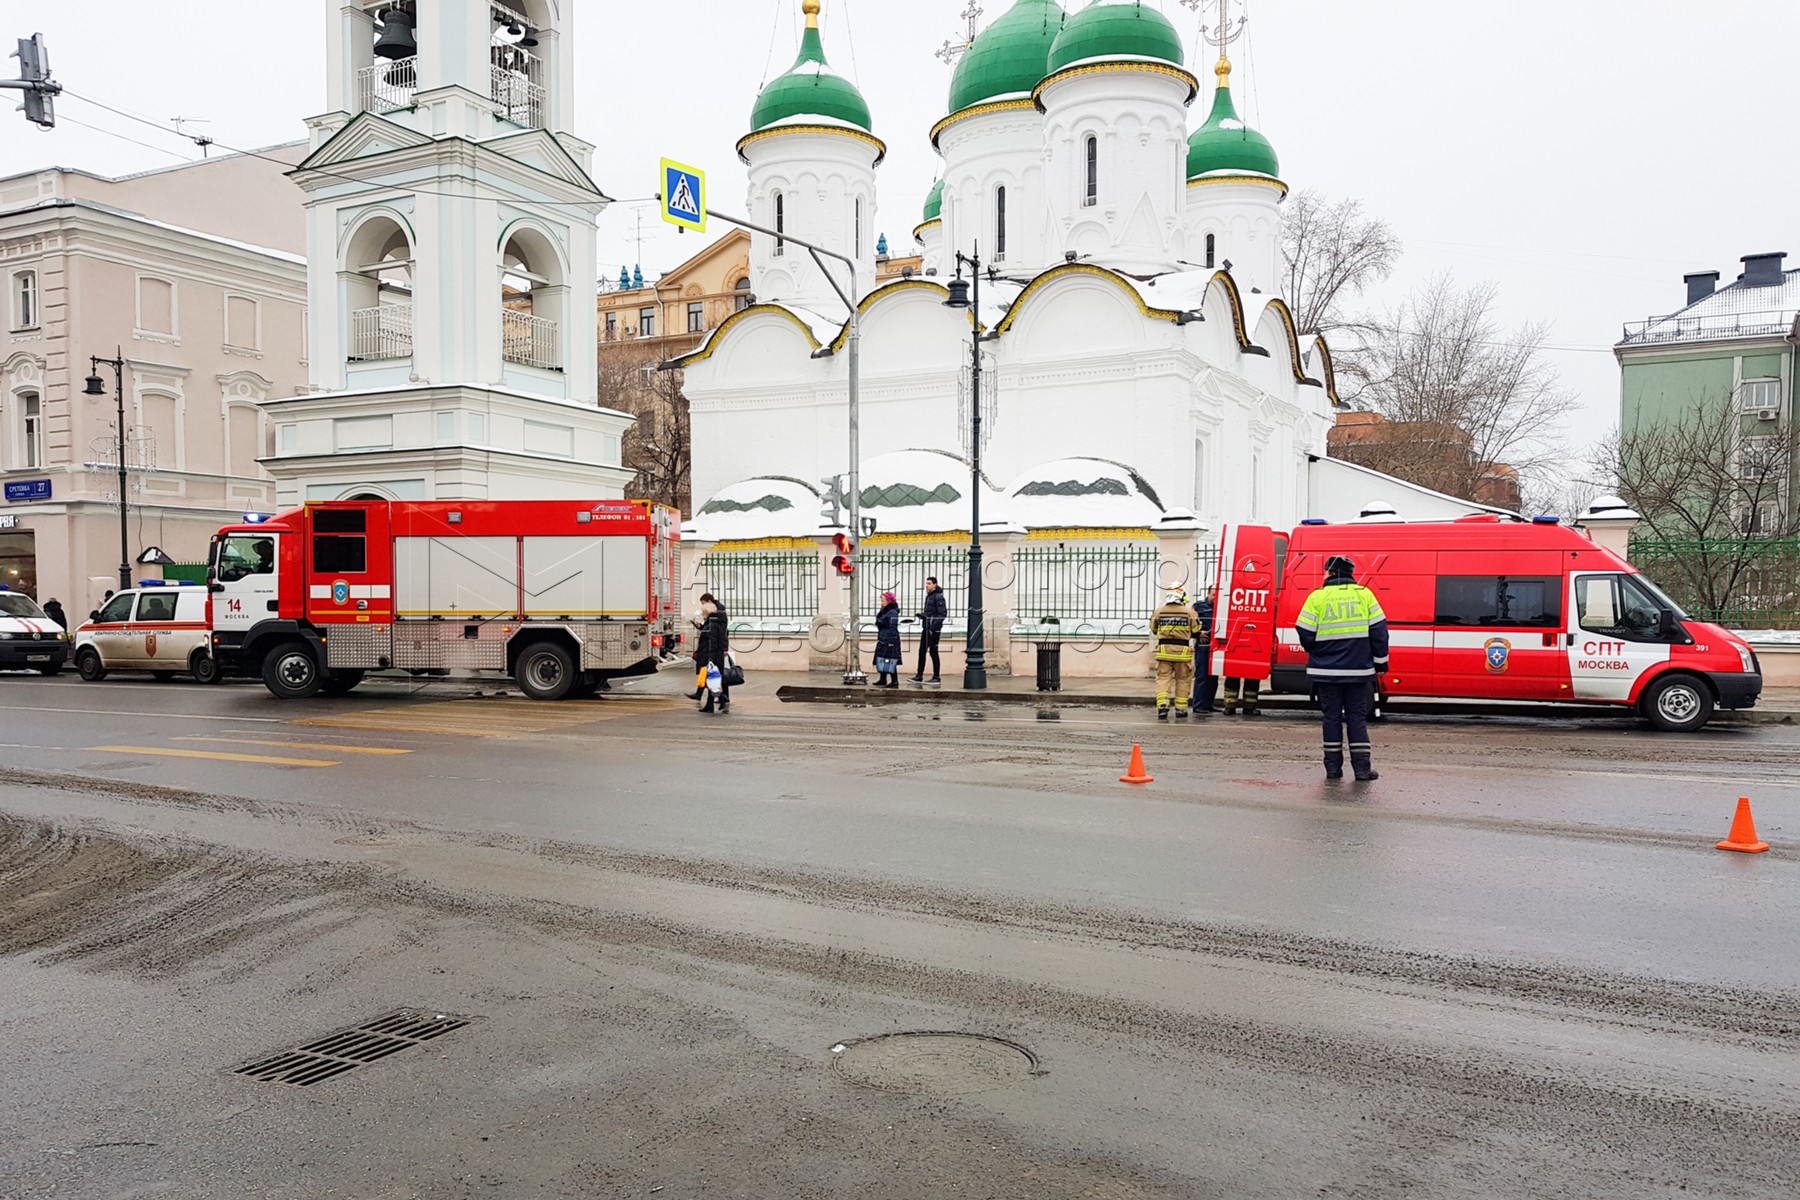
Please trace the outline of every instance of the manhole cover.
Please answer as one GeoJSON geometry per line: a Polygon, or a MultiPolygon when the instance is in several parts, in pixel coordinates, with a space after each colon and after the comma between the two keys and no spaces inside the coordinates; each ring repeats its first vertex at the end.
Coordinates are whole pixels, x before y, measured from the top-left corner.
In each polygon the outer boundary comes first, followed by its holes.
{"type": "Polygon", "coordinates": [[[307,1087],[467,1026],[475,1018],[417,1009],[402,1009],[301,1046],[236,1068],[234,1072],[264,1081],[307,1087]]]}
{"type": "Polygon", "coordinates": [[[925,1031],[891,1034],[833,1045],[835,1068],[857,1082],[893,1091],[941,1095],[970,1094],[1004,1087],[1042,1073],[1035,1055],[1025,1047],[1003,1039],[962,1032],[925,1031]]]}

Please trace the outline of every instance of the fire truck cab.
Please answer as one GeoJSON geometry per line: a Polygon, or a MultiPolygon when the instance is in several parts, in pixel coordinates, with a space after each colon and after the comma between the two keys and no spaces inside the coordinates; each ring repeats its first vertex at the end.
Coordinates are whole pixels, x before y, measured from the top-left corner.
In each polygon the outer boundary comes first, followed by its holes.
{"type": "Polygon", "coordinates": [[[214,654],[227,673],[261,677],[272,694],[285,699],[348,692],[370,671],[392,669],[432,675],[496,671],[513,677],[527,697],[548,700],[591,695],[609,678],[654,672],[673,657],[679,519],[674,511],[645,501],[319,502],[266,520],[227,527],[214,536],[209,562],[210,622],[214,654]]]}
{"type": "Polygon", "coordinates": [[[1552,517],[1527,522],[1478,515],[1451,522],[1336,525],[1310,521],[1287,535],[1258,525],[1227,528],[1223,535],[1214,668],[1219,675],[1271,679],[1275,691],[1307,692],[1306,658],[1294,626],[1307,596],[1322,584],[1326,559],[1339,554],[1355,562],[1357,580],[1374,591],[1388,619],[1391,669],[1379,680],[1382,695],[1627,705],[1661,731],[1691,731],[1704,726],[1716,709],[1748,709],[1758,700],[1763,682],[1755,654],[1743,640],[1718,625],[1693,620],[1629,564],[1552,517]]]}

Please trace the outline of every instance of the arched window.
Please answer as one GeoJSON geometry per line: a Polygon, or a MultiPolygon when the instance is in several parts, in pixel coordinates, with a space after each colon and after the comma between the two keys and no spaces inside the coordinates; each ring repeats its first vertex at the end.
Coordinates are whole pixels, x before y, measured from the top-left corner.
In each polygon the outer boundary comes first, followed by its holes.
{"type": "Polygon", "coordinates": [[[863,256],[864,235],[863,231],[864,219],[864,206],[862,198],[858,197],[854,202],[854,233],[853,237],[854,257],[860,260],[863,256]]]}
{"type": "Polygon", "coordinates": [[[751,281],[747,276],[738,280],[734,286],[735,300],[734,311],[742,311],[754,304],[754,297],[751,293],[751,281]]]}
{"type": "Polygon", "coordinates": [[[785,198],[783,194],[777,192],[774,198],[774,225],[777,235],[772,256],[779,257],[785,255],[785,241],[781,235],[785,233],[785,198]]]}
{"type": "Polygon", "coordinates": [[[1205,266],[1210,269],[1215,267],[1216,245],[1216,239],[1214,234],[1208,233],[1205,238],[1205,266]]]}
{"type": "Polygon", "coordinates": [[[563,351],[560,334],[567,300],[558,248],[545,233],[531,227],[521,227],[509,237],[502,251],[500,309],[503,360],[509,363],[552,371],[563,371],[563,351]]]}
{"type": "Polygon", "coordinates": [[[352,237],[339,266],[343,273],[348,324],[345,357],[350,362],[379,361],[413,356],[413,253],[407,232],[392,218],[379,214],[363,222],[352,237]]]}
{"type": "Polygon", "coordinates": [[[1083,207],[1091,207],[1097,205],[1098,191],[1098,148],[1097,137],[1090,135],[1085,142],[1085,187],[1083,201],[1083,207]]]}
{"type": "Polygon", "coordinates": [[[17,396],[17,409],[19,416],[19,444],[20,454],[17,466],[21,469],[38,469],[44,465],[43,428],[43,417],[40,393],[34,392],[24,392],[17,396]]]}
{"type": "Polygon", "coordinates": [[[1000,262],[1005,260],[1007,249],[1007,189],[1003,186],[996,187],[995,200],[994,261],[1000,262]]]}

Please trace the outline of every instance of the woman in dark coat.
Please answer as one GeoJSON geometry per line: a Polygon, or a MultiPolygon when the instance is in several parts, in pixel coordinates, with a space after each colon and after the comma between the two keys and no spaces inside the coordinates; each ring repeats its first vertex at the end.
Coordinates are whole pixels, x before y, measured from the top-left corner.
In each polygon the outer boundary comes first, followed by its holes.
{"type": "Polygon", "coordinates": [[[899,688],[898,672],[902,653],[902,647],[899,628],[900,620],[898,604],[894,592],[885,592],[882,598],[883,604],[876,618],[877,638],[874,657],[879,676],[876,687],[899,688]]]}
{"type": "MultiPolygon", "coordinates": [[[[695,659],[697,669],[715,665],[723,673],[726,667],[726,656],[729,649],[728,618],[727,612],[711,593],[706,593],[700,599],[702,618],[700,622],[695,659]]],[[[721,714],[729,712],[729,685],[722,682],[721,689],[717,695],[717,711],[721,714]]],[[[709,713],[714,712],[715,696],[710,688],[702,688],[706,702],[699,711],[709,713]]]]}

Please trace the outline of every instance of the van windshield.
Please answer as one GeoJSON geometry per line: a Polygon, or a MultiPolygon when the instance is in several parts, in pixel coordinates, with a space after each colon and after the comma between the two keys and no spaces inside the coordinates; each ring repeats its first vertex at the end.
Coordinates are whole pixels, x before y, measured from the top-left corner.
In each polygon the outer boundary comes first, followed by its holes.
{"type": "Polygon", "coordinates": [[[0,593],[0,616],[48,619],[42,609],[30,598],[16,593],[0,593]]]}

